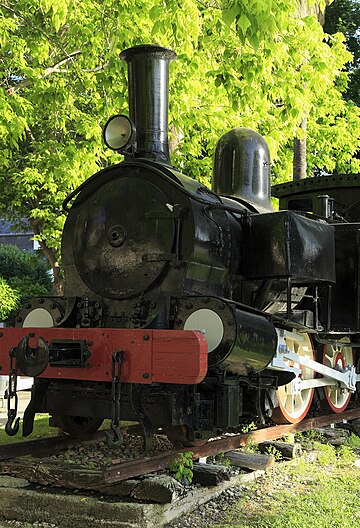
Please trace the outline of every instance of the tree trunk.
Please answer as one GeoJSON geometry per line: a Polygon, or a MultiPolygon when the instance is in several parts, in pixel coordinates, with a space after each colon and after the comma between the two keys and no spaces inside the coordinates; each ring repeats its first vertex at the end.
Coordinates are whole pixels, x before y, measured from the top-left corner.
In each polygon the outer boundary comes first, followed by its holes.
{"type": "MultiPolygon", "coordinates": [[[[63,295],[64,284],[64,280],[62,275],[61,270],[56,254],[55,250],[53,248],[49,248],[44,240],[40,239],[39,244],[41,248],[49,263],[53,273],[53,291],[54,295],[59,296],[63,295]]],[[[39,219],[30,218],[30,224],[35,236],[41,235],[40,226],[39,228],[40,223],[39,219]]]]}
{"type": "MultiPolygon", "coordinates": [[[[293,173],[293,181],[300,180],[307,177],[306,146],[306,136],[302,139],[294,139],[293,173]]],[[[298,0],[298,4],[296,14],[299,18],[307,16],[316,15],[317,19],[323,27],[325,20],[325,9],[317,2],[310,6],[307,0],[298,0]]],[[[300,128],[306,131],[307,125],[307,117],[305,113],[300,124],[300,128]]],[[[327,6],[332,0],[326,0],[327,6]]]]}
{"type": "MultiPolygon", "coordinates": [[[[306,136],[302,139],[295,138],[294,141],[293,169],[293,179],[294,181],[302,179],[307,177],[306,147],[306,136]]],[[[307,118],[308,117],[304,116],[300,124],[300,128],[305,131],[306,131],[307,122],[307,118]]]]}
{"type": "MultiPolygon", "coordinates": [[[[323,27],[325,20],[325,10],[319,1],[310,6],[307,0],[298,0],[298,4],[297,9],[296,16],[301,17],[316,15],[319,22],[323,27]]],[[[328,5],[334,0],[326,0],[326,5],[328,5]]]]}

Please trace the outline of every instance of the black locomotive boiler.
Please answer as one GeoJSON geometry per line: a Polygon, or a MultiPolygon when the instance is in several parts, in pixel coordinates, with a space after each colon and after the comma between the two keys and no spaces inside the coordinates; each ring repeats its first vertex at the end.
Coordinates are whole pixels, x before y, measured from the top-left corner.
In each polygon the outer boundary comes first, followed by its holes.
{"type": "Polygon", "coordinates": [[[65,296],[30,300],[19,312],[15,327],[4,329],[0,338],[0,367],[10,375],[8,434],[15,434],[20,426],[16,416],[16,379],[19,374],[34,376],[31,400],[24,415],[23,435],[31,434],[35,413],[51,413],[54,423],[77,437],[93,433],[106,417],[111,419],[115,437],[109,443],[120,444],[119,420],[136,420],[142,425],[148,446],[153,431],[161,427],[172,440],[189,444],[238,428],[244,418],[253,417],[260,421],[297,422],[305,417],[312,404],[329,412],[342,412],[357,394],[360,326],[359,277],[360,189],[355,176],[315,178],[274,188],[284,210],[274,212],[271,202],[269,150],[265,141],[256,131],[238,127],[225,134],[216,145],[212,190],[184,175],[171,164],[168,143],[168,70],[175,53],[159,46],[145,45],[126,50],[119,56],[128,63],[129,116],[113,116],[104,127],[105,144],[124,155],[124,161],[98,172],[71,194],[64,204],[67,214],[62,241],[62,256],[65,274],[65,296]]]}

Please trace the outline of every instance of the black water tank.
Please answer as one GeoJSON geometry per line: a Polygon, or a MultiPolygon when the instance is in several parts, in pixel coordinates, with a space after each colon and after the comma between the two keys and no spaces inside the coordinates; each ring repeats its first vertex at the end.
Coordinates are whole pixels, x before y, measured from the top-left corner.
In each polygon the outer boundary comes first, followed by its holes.
{"type": "Polygon", "coordinates": [[[213,180],[213,189],[217,194],[239,200],[250,204],[257,212],[267,212],[273,210],[271,203],[270,172],[270,158],[268,145],[265,140],[259,133],[247,128],[237,128],[228,132],[220,138],[217,144],[214,157],[213,180]]]}

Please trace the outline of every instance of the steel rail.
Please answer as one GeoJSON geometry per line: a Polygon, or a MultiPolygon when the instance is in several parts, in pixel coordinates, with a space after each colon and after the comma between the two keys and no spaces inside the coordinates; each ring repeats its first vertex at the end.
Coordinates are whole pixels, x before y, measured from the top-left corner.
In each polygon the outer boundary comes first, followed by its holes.
{"type": "MultiPolygon", "coordinates": [[[[106,430],[100,430],[85,439],[79,439],[64,434],[59,436],[25,441],[14,442],[7,444],[0,445],[0,461],[2,460],[29,455],[40,456],[44,456],[55,453],[59,451],[67,449],[80,444],[87,444],[106,441],[106,430]]],[[[123,426],[120,429],[123,434],[132,432],[132,434],[141,434],[141,427],[137,425],[123,426]]]]}
{"type": "Polygon", "coordinates": [[[360,408],[349,410],[342,413],[328,415],[305,419],[300,422],[295,424],[277,425],[256,430],[249,433],[232,435],[213,440],[209,440],[206,444],[198,447],[189,447],[151,457],[147,457],[128,462],[119,463],[106,468],[103,472],[103,478],[105,483],[110,484],[156,471],[168,468],[169,466],[180,453],[192,451],[193,455],[193,459],[210,456],[233,449],[237,449],[251,443],[258,443],[267,440],[273,440],[292,433],[299,432],[340,422],[344,420],[350,420],[360,418],[360,408]]]}
{"type": "MultiPolygon", "coordinates": [[[[104,431],[100,431],[85,441],[79,440],[64,436],[48,439],[37,440],[17,443],[0,447],[0,460],[5,461],[0,464],[0,470],[7,474],[17,474],[27,471],[31,482],[55,486],[73,488],[111,491],[111,485],[127,479],[137,477],[168,468],[177,456],[181,453],[192,452],[193,459],[215,455],[219,453],[242,447],[250,443],[257,443],[267,440],[273,440],[292,433],[299,432],[340,422],[360,418],[360,407],[340,413],[309,418],[295,424],[277,425],[263,428],[247,433],[229,435],[209,441],[202,446],[188,447],[163,453],[153,456],[120,463],[114,460],[112,465],[94,470],[87,470],[81,466],[77,469],[72,465],[70,469],[65,463],[63,468],[59,463],[52,465],[50,460],[20,458],[24,455],[46,456],[61,449],[65,449],[79,443],[87,443],[105,440],[104,431]],[[14,459],[7,463],[5,459],[14,459]]],[[[141,429],[137,426],[131,426],[127,428],[129,433],[138,434],[141,429]]]]}

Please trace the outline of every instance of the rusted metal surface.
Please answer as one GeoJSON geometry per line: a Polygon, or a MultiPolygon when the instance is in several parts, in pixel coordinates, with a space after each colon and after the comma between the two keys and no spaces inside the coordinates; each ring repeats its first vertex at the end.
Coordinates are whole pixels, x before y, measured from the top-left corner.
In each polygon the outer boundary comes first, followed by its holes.
{"type": "Polygon", "coordinates": [[[360,418],[360,408],[348,410],[342,413],[326,415],[312,418],[308,418],[296,424],[279,425],[266,429],[261,429],[251,433],[251,441],[257,443],[266,440],[272,440],[291,433],[299,432],[329,425],[333,423],[338,423],[344,420],[352,420],[360,418]]]}
{"type": "Polygon", "coordinates": [[[353,409],[340,414],[334,414],[306,419],[299,423],[286,425],[278,425],[271,427],[261,429],[245,434],[234,435],[210,441],[204,445],[199,447],[188,447],[172,452],[159,455],[155,457],[142,459],[119,464],[115,464],[111,467],[105,469],[103,474],[105,483],[113,483],[147,473],[167,468],[178,454],[191,451],[194,455],[193,458],[197,459],[201,457],[213,456],[221,452],[239,448],[251,443],[258,443],[267,440],[274,440],[290,433],[299,432],[328,425],[346,420],[360,418],[360,409],[353,409]]]}

